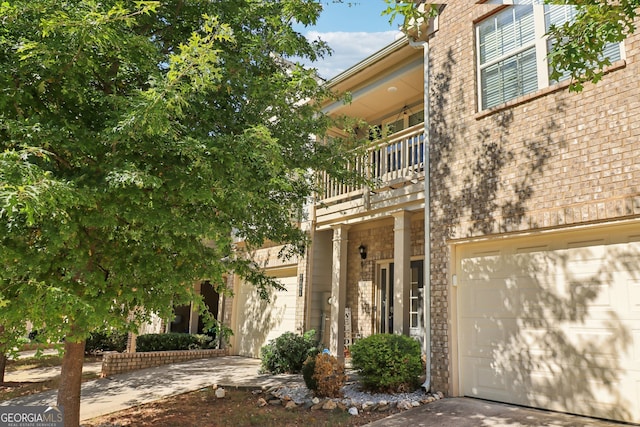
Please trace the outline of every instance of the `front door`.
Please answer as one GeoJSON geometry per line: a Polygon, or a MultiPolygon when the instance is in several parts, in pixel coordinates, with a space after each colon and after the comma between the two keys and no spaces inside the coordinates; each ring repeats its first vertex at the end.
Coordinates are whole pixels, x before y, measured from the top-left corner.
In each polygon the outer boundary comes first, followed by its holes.
{"type": "MultiPolygon", "coordinates": [[[[424,272],[424,264],[423,260],[413,260],[410,267],[411,275],[410,277],[411,283],[410,306],[404,310],[409,310],[410,318],[410,336],[414,337],[422,343],[424,338],[424,314],[423,310],[424,272]]],[[[394,263],[379,264],[378,275],[378,306],[380,307],[379,314],[379,333],[393,333],[393,320],[394,308],[393,303],[394,281],[394,263]]]]}
{"type": "Polygon", "coordinates": [[[379,266],[378,275],[378,280],[379,288],[378,297],[380,310],[379,313],[379,333],[393,333],[393,300],[394,278],[394,263],[386,263],[379,266]]]}
{"type": "Polygon", "coordinates": [[[424,341],[425,332],[424,321],[424,293],[424,264],[423,260],[415,260],[411,262],[411,283],[410,306],[410,335],[416,339],[421,343],[421,349],[424,341]]]}

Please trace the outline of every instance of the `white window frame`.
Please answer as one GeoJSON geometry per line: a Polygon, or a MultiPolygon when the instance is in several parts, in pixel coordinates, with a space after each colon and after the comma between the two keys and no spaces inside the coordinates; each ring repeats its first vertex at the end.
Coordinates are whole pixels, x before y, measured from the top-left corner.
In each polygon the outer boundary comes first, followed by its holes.
{"type": "MultiPolygon", "coordinates": [[[[517,0],[514,5],[513,0],[490,0],[486,3],[497,4],[510,5],[483,19],[475,24],[476,59],[477,63],[476,70],[476,79],[478,87],[477,107],[479,111],[487,110],[496,107],[530,93],[534,93],[558,82],[550,82],[550,71],[547,56],[547,44],[545,6],[542,1],[536,0],[517,0]],[[483,107],[483,101],[482,70],[532,48],[532,46],[535,50],[537,81],[537,90],[521,94],[515,97],[494,105],[483,107]],[[480,28],[483,23],[490,19],[495,19],[498,14],[505,13],[512,11],[514,7],[533,7],[534,40],[499,57],[493,59],[482,64],[480,56],[481,52],[480,48],[480,28]]],[[[620,43],[619,57],[624,59],[624,53],[623,44],[620,43]]],[[[569,7],[567,6],[557,6],[560,7],[569,7]]]]}
{"type": "Polygon", "coordinates": [[[401,111],[393,115],[385,117],[381,122],[381,130],[396,123],[401,123],[401,128],[391,132],[385,135],[386,137],[403,131],[411,127],[424,123],[424,110],[421,104],[417,104],[410,107],[405,106],[401,111]],[[413,125],[410,125],[410,118],[413,116],[421,116],[421,120],[413,125]]]}

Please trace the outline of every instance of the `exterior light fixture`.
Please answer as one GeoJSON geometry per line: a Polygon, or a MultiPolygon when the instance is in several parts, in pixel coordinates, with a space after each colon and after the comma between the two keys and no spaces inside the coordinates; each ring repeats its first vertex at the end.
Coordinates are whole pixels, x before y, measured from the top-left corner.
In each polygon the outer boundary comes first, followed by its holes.
{"type": "Polygon", "coordinates": [[[362,244],[361,244],[358,249],[360,254],[361,259],[364,260],[368,257],[367,256],[366,247],[362,244]]]}

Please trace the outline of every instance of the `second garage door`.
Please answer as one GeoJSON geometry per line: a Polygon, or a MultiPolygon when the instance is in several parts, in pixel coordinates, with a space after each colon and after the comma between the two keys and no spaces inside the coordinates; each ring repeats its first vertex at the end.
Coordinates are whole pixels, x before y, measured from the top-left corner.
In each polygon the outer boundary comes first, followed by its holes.
{"type": "Polygon", "coordinates": [[[458,348],[460,387],[464,395],[529,406],[630,422],[640,422],[640,228],[632,226],[542,236],[462,245],[456,250],[456,267],[459,283],[457,294],[458,348]]]}
{"type": "Polygon", "coordinates": [[[234,329],[235,349],[234,353],[255,358],[259,357],[260,348],[273,339],[281,335],[285,332],[295,332],[296,294],[296,287],[297,281],[295,275],[278,277],[279,282],[284,286],[284,290],[272,291],[270,301],[261,300],[258,295],[256,287],[246,282],[241,284],[239,289],[236,293],[237,302],[234,306],[234,315],[236,319],[236,325],[234,329]]]}

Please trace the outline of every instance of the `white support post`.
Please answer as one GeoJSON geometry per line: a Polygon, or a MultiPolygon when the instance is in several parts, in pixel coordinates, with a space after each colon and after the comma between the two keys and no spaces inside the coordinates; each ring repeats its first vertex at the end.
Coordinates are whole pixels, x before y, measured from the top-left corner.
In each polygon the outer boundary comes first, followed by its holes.
{"type": "Polygon", "coordinates": [[[403,210],[394,214],[394,292],[393,299],[394,303],[393,308],[393,330],[394,334],[409,335],[410,326],[409,319],[411,283],[410,271],[411,239],[411,213],[403,210]]]}
{"type": "Polygon", "coordinates": [[[331,318],[330,341],[330,352],[337,357],[339,361],[344,361],[344,339],[346,294],[347,262],[348,226],[342,224],[334,227],[333,232],[333,254],[332,275],[331,298],[331,318]]]}

